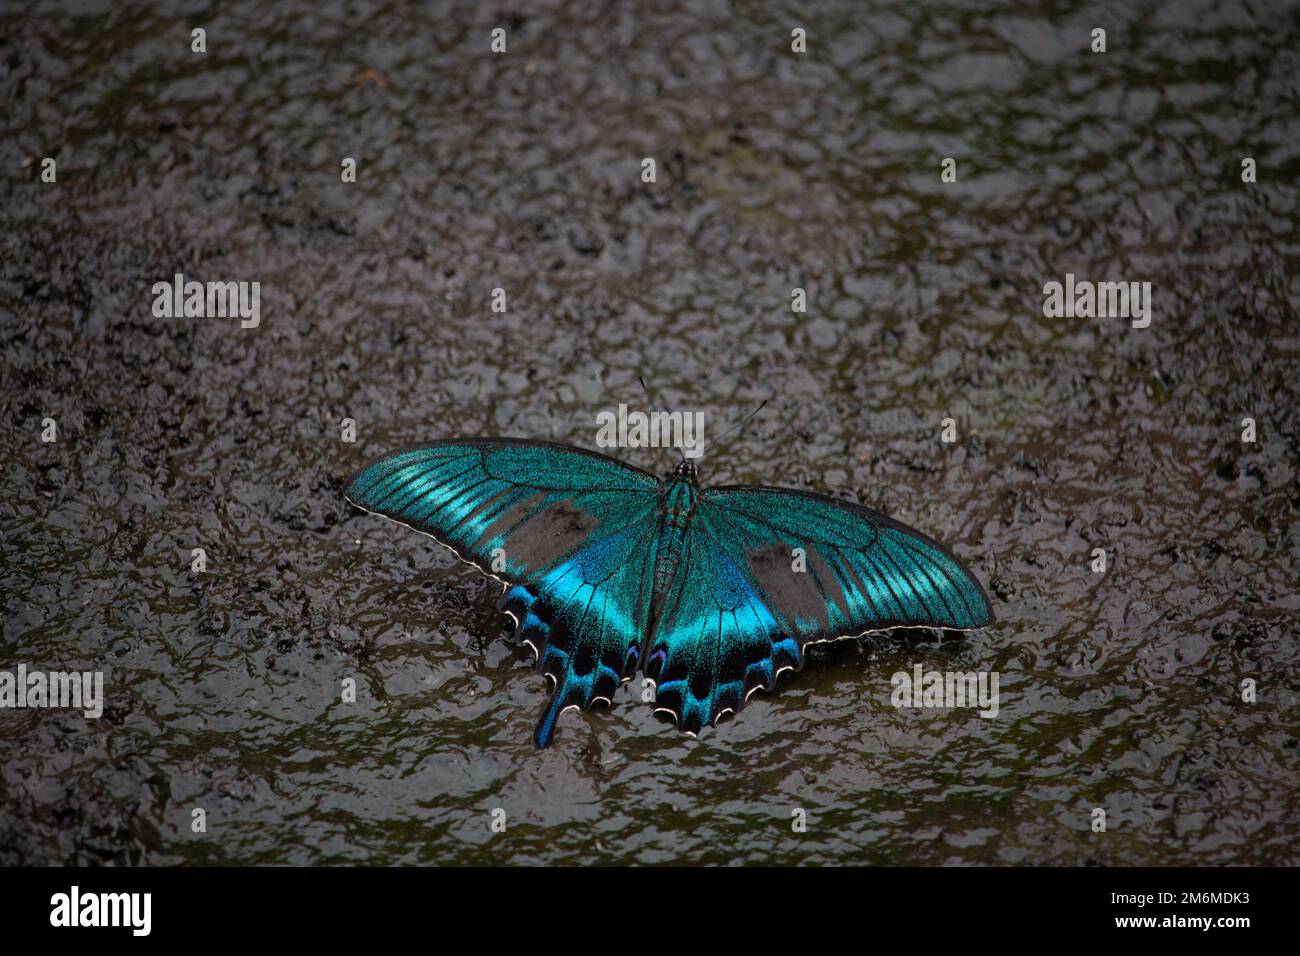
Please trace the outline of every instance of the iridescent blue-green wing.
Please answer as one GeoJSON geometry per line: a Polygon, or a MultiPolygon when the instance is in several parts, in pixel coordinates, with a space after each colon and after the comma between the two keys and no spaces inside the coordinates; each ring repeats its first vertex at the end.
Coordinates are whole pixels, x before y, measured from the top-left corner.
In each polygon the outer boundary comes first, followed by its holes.
{"type": "Polygon", "coordinates": [[[675,579],[674,593],[654,629],[646,674],[657,681],[659,706],[675,714],[682,729],[692,731],[730,711],[738,711],[756,687],[771,690],[781,670],[802,668],[804,648],[810,644],[904,625],[972,630],[990,623],[994,616],[984,589],[955,556],[927,536],[864,506],[805,492],[767,487],[706,488],[683,550],[683,565],[691,570],[675,579]]]}
{"type": "Polygon", "coordinates": [[[706,490],[701,506],[725,529],[724,541],[768,599],[781,622],[804,643],[856,635],[866,631],[904,626],[974,629],[992,622],[993,614],[985,589],[953,553],[922,533],[860,504],[789,489],[741,486],[706,490]],[[803,549],[804,562],[797,562],[796,548],[803,549]]]}
{"type": "Polygon", "coordinates": [[[535,730],[534,741],[541,748],[551,743],[558,715],[571,708],[586,710],[598,699],[610,704],[615,688],[635,675],[647,622],[656,520],[646,518],[616,529],[557,563],[539,583],[508,586],[500,606],[517,621],[516,637],[533,648],[538,656],[538,667],[547,678],[552,693],[535,730]]]}
{"type": "Polygon", "coordinates": [[[476,438],[439,441],[408,448],[380,457],[357,472],[345,487],[346,498],[361,509],[387,517],[432,536],[486,573],[513,582],[538,581],[559,560],[596,538],[658,507],[659,481],[649,474],[602,455],[565,445],[505,439],[476,438]]]}
{"type": "Polygon", "coordinates": [[[679,729],[693,735],[728,712],[739,712],[756,686],[771,689],[782,670],[802,667],[802,651],[798,642],[787,634],[733,551],[721,539],[728,533],[700,508],[684,533],[675,573],[657,620],[653,624],[643,674],[656,683],[655,710],[672,713],[679,729]]]}
{"type": "Polygon", "coordinates": [[[501,607],[516,620],[516,637],[532,647],[553,691],[534,736],[539,747],[550,743],[558,714],[571,707],[587,708],[599,698],[608,702],[619,683],[634,675],[647,625],[650,596],[648,592],[661,486],[653,476],[604,456],[563,445],[487,438],[441,441],[406,449],[379,458],[354,475],[344,491],[348,499],[360,508],[390,518],[429,535],[507,586],[501,607]]]}

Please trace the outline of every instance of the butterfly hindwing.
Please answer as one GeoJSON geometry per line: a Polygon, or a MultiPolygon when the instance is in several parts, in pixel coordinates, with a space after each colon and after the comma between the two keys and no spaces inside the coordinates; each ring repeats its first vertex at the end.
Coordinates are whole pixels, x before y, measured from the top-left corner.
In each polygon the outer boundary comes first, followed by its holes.
{"type": "Polygon", "coordinates": [[[633,676],[638,665],[649,597],[645,590],[650,577],[647,567],[656,524],[646,520],[618,529],[555,565],[537,586],[517,585],[507,588],[501,606],[517,620],[517,638],[535,648],[539,668],[548,679],[553,692],[536,728],[534,739],[539,748],[550,744],[558,715],[571,706],[586,710],[597,698],[610,702],[616,687],[633,676]]]}
{"type": "Polygon", "coordinates": [[[534,735],[539,747],[549,744],[558,714],[572,705],[586,709],[597,699],[609,699],[614,689],[636,670],[649,606],[647,562],[652,560],[660,484],[652,476],[603,456],[564,446],[490,438],[432,443],[399,451],[366,465],[348,484],[345,494],[355,505],[425,532],[486,572],[507,583],[501,606],[517,620],[516,637],[532,646],[553,693],[534,735]]]}
{"type": "Polygon", "coordinates": [[[728,712],[740,712],[749,696],[758,686],[770,691],[782,670],[802,668],[802,648],[784,629],[725,538],[730,529],[716,526],[707,512],[700,508],[684,536],[678,569],[651,638],[646,656],[645,675],[656,683],[656,709],[671,712],[681,730],[693,734],[728,712]]]}
{"type": "Polygon", "coordinates": [[[923,534],[860,505],[788,489],[757,487],[704,489],[696,516],[683,542],[683,569],[657,623],[647,659],[647,676],[657,679],[659,706],[674,713],[681,729],[693,732],[729,711],[739,711],[754,688],[770,689],[782,669],[801,669],[806,645],[891,627],[912,626],[969,629],[989,624],[993,614],[983,588],[953,555],[923,534]]]}

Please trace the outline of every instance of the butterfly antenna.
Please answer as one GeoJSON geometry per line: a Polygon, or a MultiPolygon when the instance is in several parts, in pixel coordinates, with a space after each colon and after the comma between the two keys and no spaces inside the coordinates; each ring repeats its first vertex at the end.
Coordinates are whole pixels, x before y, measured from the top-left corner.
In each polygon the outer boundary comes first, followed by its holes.
{"type": "MultiPolygon", "coordinates": [[[[638,375],[638,380],[653,410],[665,412],[667,411],[661,402],[657,401],[645,381],[643,376],[638,375]]],[[[683,450],[679,448],[677,450],[681,456],[682,460],[685,460],[685,454],[683,450]]]]}
{"type": "Polygon", "coordinates": [[[757,407],[742,419],[722,434],[706,443],[701,452],[708,449],[711,445],[735,432],[746,424],[762,410],[768,402],[768,399],[764,399],[757,407]]]}
{"type": "Polygon", "coordinates": [[[650,403],[657,410],[663,410],[662,404],[657,401],[645,381],[643,376],[638,375],[638,380],[650,403]]]}

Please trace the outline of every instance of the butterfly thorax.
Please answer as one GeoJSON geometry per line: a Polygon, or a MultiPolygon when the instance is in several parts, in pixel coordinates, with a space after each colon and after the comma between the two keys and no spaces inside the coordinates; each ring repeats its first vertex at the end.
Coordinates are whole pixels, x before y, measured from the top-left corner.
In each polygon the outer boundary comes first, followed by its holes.
{"type": "Polygon", "coordinates": [[[659,606],[671,583],[681,559],[686,532],[695,514],[699,498],[698,480],[693,463],[683,461],[668,480],[660,511],[661,521],[656,550],[654,582],[655,607],[659,606]]]}

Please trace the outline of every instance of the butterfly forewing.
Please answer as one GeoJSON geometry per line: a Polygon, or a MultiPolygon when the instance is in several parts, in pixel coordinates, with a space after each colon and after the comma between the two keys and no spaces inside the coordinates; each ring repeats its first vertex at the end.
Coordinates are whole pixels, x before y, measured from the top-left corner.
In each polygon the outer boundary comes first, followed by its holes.
{"type": "Polygon", "coordinates": [[[968,629],[984,626],[993,619],[986,591],[957,558],[923,533],[860,505],[806,492],[766,487],[730,487],[707,490],[702,503],[714,522],[728,529],[724,539],[743,557],[750,574],[776,603],[774,610],[803,643],[898,626],[914,626],[968,629]]]}
{"type": "Polygon", "coordinates": [[[609,458],[567,446],[496,439],[432,442],[380,457],[355,474],[344,491],[349,500],[365,510],[388,517],[433,536],[490,574],[512,581],[533,579],[567,556],[613,528],[652,513],[658,504],[659,484],[654,477],[609,458]]]}

